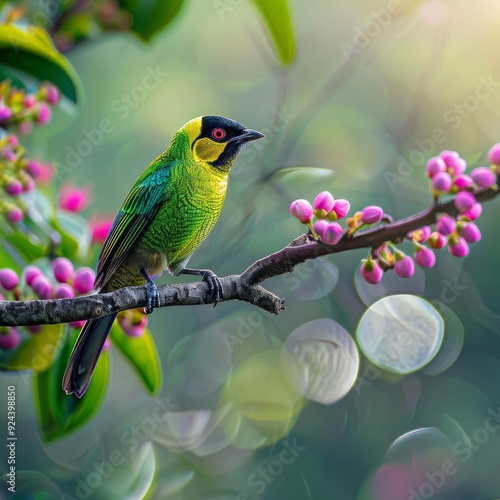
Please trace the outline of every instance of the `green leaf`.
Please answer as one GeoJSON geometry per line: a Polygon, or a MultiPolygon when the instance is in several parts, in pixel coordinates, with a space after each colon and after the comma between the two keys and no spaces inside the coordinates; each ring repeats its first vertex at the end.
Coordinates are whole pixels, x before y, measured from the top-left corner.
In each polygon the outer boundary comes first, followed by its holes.
{"type": "Polygon", "coordinates": [[[146,327],[143,335],[139,337],[130,337],[123,332],[116,320],[110,331],[110,337],[113,343],[122,353],[135,369],[149,392],[154,395],[160,390],[162,382],[162,373],[157,350],[152,335],[146,327]]]}
{"type": "Polygon", "coordinates": [[[9,243],[13,247],[23,256],[26,261],[31,261],[39,258],[44,255],[45,251],[42,247],[31,240],[30,237],[22,233],[19,232],[3,236],[4,241],[9,243]]]}
{"type": "Polygon", "coordinates": [[[42,28],[34,26],[22,28],[10,24],[6,25],[0,25],[0,58],[1,64],[19,69],[41,80],[48,80],[55,84],[69,99],[76,103],[81,92],[81,83],[76,72],[68,60],[55,49],[49,36],[42,28]]]}
{"type": "Polygon", "coordinates": [[[103,403],[107,387],[109,368],[109,359],[107,351],[103,351],[96,366],[91,382],[84,396],[80,399],[73,395],[67,396],[60,385],[74,342],[73,334],[70,341],[69,337],[61,350],[61,354],[49,369],[42,373],[35,375],[33,382],[35,405],[42,438],[46,443],[62,438],[91,421],[98,413],[103,403]]]}
{"type": "Polygon", "coordinates": [[[60,324],[58,325],[43,325],[38,333],[33,335],[25,342],[21,345],[14,356],[7,365],[7,369],[14,370],[23,370],[28,369],[37,372],[44,372],[52,365],[60,348],[64,325],[60,324]]]}
{"type": "Polygon", "coordinates": [[[133,19],[131,29],[135,33],[147,42],[156,34],[172,22],[179,12],[183,4],[183,0],[148,0],[144,1],[136,0],[119,0],[120,7],[124,10],[130,13],[133,19]]]}
{"type": "Polygon", "coordinates": [[[55,215],[52,225],[60,234],[61,238],[60,249],[60,253],[70,259],[77,257],[84,258],[88,253],[91,240],[88,224],[85,218],[77,214],[69,213],[58,211],[55,215]]]}
{"type": "Polygon", "coordinates": [[[20,253],[16,247],[5,241],[5,235],[1,235],[3,240],[0,245],[0,257],[1,267],[8,267],[19,273],[22,269],[24,263],[20,253]]]}
{"type": "Polygon", "coordinates": [[[276,47],[279,56],[283,64],[288,65],[293,61],[295,54],[295,42],[288,4],[287,0],[254,0],[255,3],[266,24],[276,47]]]}

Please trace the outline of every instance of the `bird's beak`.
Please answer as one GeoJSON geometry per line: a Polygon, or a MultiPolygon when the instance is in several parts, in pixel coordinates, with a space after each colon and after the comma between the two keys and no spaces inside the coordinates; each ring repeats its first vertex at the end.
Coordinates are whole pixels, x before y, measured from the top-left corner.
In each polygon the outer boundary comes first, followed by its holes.
{"type": "Polygon", "coordinates": [[[258,131],[251,129],[244,129],[242,133],[237,137],[238,142],[242,142],[244,143],[260,139],[265,137],[265,135],[258,131]]]}

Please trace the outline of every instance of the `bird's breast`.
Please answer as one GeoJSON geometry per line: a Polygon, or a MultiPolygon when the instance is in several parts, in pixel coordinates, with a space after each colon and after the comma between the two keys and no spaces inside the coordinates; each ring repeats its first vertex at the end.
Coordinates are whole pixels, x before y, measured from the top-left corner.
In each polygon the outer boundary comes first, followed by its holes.
{"type": "Polygon", "coordinates": [[[170,189],[166,202],[162,205],[157,215],[144,235],[143,242],[151,249],[164,255],[169,269],[177,268],[179,264],[186,260],[206,238],[216,224],[222,209],[227,189],[227,175],[207,175],[199,169],[192,172],[188,167],[184,173],[176,179],[170,189]]]}

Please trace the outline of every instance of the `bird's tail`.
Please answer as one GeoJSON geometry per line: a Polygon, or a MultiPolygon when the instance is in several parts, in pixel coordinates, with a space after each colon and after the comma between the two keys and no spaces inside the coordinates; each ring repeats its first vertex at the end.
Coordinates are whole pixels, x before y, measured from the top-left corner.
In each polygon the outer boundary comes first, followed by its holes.
{"type": "Polygon", "coordinates": [[[113,314],[94,320],[87,321],[81,331],[74,347],[67,367],[63,379],[62,387],[68,395],[74,392],[77,397],[81,398],[87,389],[93,374],[97,362],[111,327],[117,315],[113,314]]]}

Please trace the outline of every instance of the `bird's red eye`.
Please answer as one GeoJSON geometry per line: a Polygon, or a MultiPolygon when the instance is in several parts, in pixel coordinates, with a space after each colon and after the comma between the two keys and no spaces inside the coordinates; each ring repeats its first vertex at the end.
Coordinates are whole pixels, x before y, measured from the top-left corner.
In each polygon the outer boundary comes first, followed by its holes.
{"type": "Polygon", "coordinates": [[[220,128],[215,128],[212,132],[212,137],[217,140],[221,140],[225,137],[226,133],[224,129],[220,128]]]}

